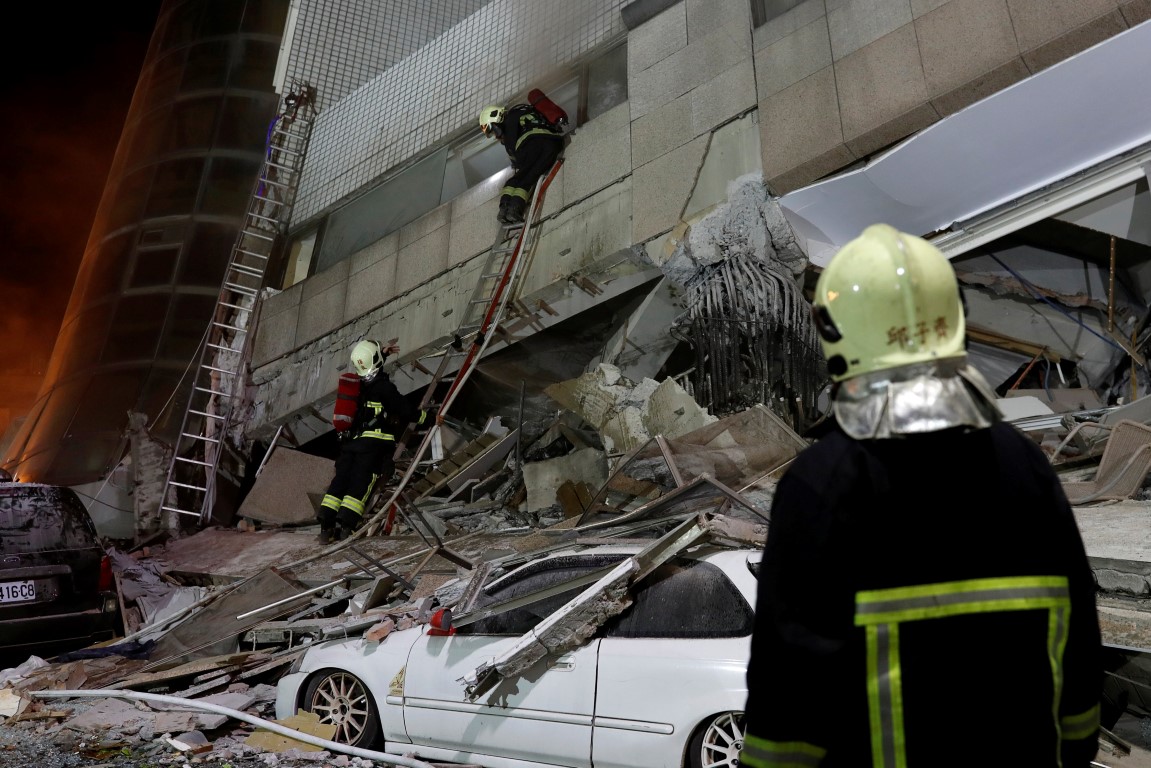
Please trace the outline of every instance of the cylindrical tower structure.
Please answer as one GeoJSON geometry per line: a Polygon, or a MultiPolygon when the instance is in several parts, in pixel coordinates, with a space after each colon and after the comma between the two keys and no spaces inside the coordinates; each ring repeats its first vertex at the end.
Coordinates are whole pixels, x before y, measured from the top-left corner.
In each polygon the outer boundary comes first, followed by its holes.
{"type": "Polygon", "coordinates": [[[290,0],[164,0],[49,366],[36,402],[4,458],[4,465],[20,480],[75,486],[104,479],[124,455],[128,412],[144,413],[152,436],[173,441],[181,425],[192,365],[215,307],[225,270],[263,159],[267,129],[279,106],[272,82],[290,0]]]}

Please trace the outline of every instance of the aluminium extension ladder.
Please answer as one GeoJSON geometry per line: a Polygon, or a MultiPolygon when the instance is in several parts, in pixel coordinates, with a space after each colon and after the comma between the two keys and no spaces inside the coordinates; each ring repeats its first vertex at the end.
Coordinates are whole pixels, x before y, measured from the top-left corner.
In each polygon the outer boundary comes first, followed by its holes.
{"type": "Polygon", "coordinates": [[[451,553],[443,552],[443,544],[430,525],[412,525],[423,517],[405,492],[422,459],[435,441],[445,415],[479,361],[494,335],[502,331],[500,324],[523,265],[528,262],[539,240],[540,231],[539,222],[547,189],[564,163],[561,156],[536,186],[522,223],[501,224],[497,235],[453,339],[441,349],[439,364],[427,386],[419,407],[423,410],[433,406],[438,385],[450,377],[450,384],[437,408],[436,419],[412,455],[406,456],[405,444],[414,432],[410,426],[397,444],[395,459],[398,466],[402,460],[407,462],[407,468],[380,509],[351,536],[373,535],[386,517],[390,520],[397,510],[421,536],[431,536],[433,549],[452,558],[451,553]],[[459,365],[452,374],[452,363],[461,359],[459,365]]]}
{"type": "Polygon", "coordinates": [[[197,517],[201,526],[209,521],[213,512],[217,474],[232,421],[245,392],[244,368],[250,352],[248,348],[251,320],[273,251],[286,231],[315,114],[311,88],[304,84],[284,96],[282,108],[269,126],[263,164],[252,194],[242,228],[234,244],[214,313],[202,340],[196,372],[161,499],[161,512],[197,517]]]}

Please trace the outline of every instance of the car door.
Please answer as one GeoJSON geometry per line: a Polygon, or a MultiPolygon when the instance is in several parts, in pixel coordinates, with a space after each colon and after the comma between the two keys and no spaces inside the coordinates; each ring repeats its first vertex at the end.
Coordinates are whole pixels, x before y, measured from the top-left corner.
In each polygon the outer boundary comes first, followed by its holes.
{"type": "MultiPolygon", "coordinates": [[[[585,588],[577,587],[536,603],[461,627],[455,635],[422,637],[415,643],[409,657],[403,689],[406,728],[412,743],[460,751],[453,759],[464,760],[469,753],[579,768],[590,766],[598,639],[561,655],[548,655],[523,674],[501,681],[474,701],[467,700],[463,678],[474,677],[475,670],[520,642],[521,636],[585,588]]],[[[482,596],[479,605],[494,604],[553,585],[595,570],[598,566],[567,562],[527,573],[482,596]]]]}
{"type": "Polygon", "coordinates": [[[755,582],[744,561],[739,586],[722,569],[711,563],[679,558],[662,566],[633,587],[634,605],[602,627],[593,740],[593,762],[596,768],[635,768],[637,755],[644,755],[643,765],[681,766],[688,741],[696,727],[716,713],[742,711],[747,699],[746,671],[754,613],[747,597],[755,582]]]}

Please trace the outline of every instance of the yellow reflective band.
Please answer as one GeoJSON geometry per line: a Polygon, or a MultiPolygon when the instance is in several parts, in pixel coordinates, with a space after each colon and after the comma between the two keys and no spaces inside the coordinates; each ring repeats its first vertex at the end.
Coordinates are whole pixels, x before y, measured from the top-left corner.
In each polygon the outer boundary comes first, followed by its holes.
{"type": "Polygon", "coordinates": [[[518,150],[520,146],[526,138],[535,135],[541,135],[556,136],[558,135],[549,130],[541,128],[534,128],[524,133],[517,139],[515,147],[518,150]]]}
{"type": "Polygon", "coordinates": [[[808,743],[796,741],[780,742],[763,739],[747,733],[739,759],[740,764],[754,768],[811,768],[819,765],[826,753],[825,749],[808,743]]]}
{"type": "Polygon", "coordinates": [[[907,768],[899,645],[899,624],[905,622],[1011,610],[1047,610],[1048,637],[1046,651],[1051,669],[1054,694],[1052,704],[1055,723],[1060,724],[1056,713],[1062,690],[1062,659],[1068,636],[1067,618],[1071,609],[1067,577],[1061,576],[1035,576],[979,579],[858,592],[854,624],[865,628],[869,721],[871,726],[872,760],[874,768],[907,768]]]}
{"type": "Polygon", "coordinates": [[[528,196],[528,190],[516,187],[506,186],[501,189],[501,196],[508,196],[520,198],[527,202],[528,196]]]}
{"type": "Polygon", "coordinates": [[[1061,726],[1065,740],[1080,740],[1094,737],[1099,727],[1100,710],[1099,705],[1095,705],[1083,713],[1067,716],[1061,719],[1061,726]]]}
{"type": "Polygon", "coordinates": [[[389,433],[385,433],[379,430],[369,430],[360,434],[360,437],[367,437],[385,440],[394,441],[395,439],[394,435],[389,433]]]}
{"type": "Polygon", "coordinates": [[[868,678],[867,683],[869,707],[869,721],[872,725],[872,763],[875,768],[907,768],[904,727],[904,709],[902,697],[899,632],[898,625],[886,625],[870,626],[866,627],[867,647],[866,653],[868,678]]]}
{"type": "Polygon", "coordinates": [[[338,510],[340,503],[339,498],[331,495],[325,495],[321,503],[321,506],[329,509],[338,510]]]}
{"type": "Polygon", "coordinates": [[[360,500],[350,496],[345,496],[342,502],[341,506],[354,512],[357,514],[362,516],[364,509],[364,504],[360,500]]]}
{"type": "Polygon", "coordinates": [[[1043,576],[1039,577],[1015,577],[980,579],[879,590],[860,591],[856,596],[855,626],[939,618],[965,614],[1013,610],[1042,609],[1069,606],[1070,602],[1066,576],[1043,576]]]}
{"type": "Polygon", "coordinates": [[[427,418],[427,411],[423,410],[420,414],[419,418],[416,425],[422,425],[427,418]]]}

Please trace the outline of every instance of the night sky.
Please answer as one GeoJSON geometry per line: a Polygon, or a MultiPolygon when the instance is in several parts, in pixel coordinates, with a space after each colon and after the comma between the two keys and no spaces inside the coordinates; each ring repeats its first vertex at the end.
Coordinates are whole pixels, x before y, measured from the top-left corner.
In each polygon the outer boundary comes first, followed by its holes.
{"type": "Polygon", "coordinates": [[[0,229],[6,236],[0,262],[0,286],[3,298],[0,323],[5,353],[0,359],[0,407],[18,417],[32,403],[13,381],[32,373],[43,374],[61,322],[158,13],[161,0],[134,0],[125,3],[33,4],[21,6],[20,18],[2,55],[9,80],[3,84],[4,116],[0,123],[0,229]]]}

